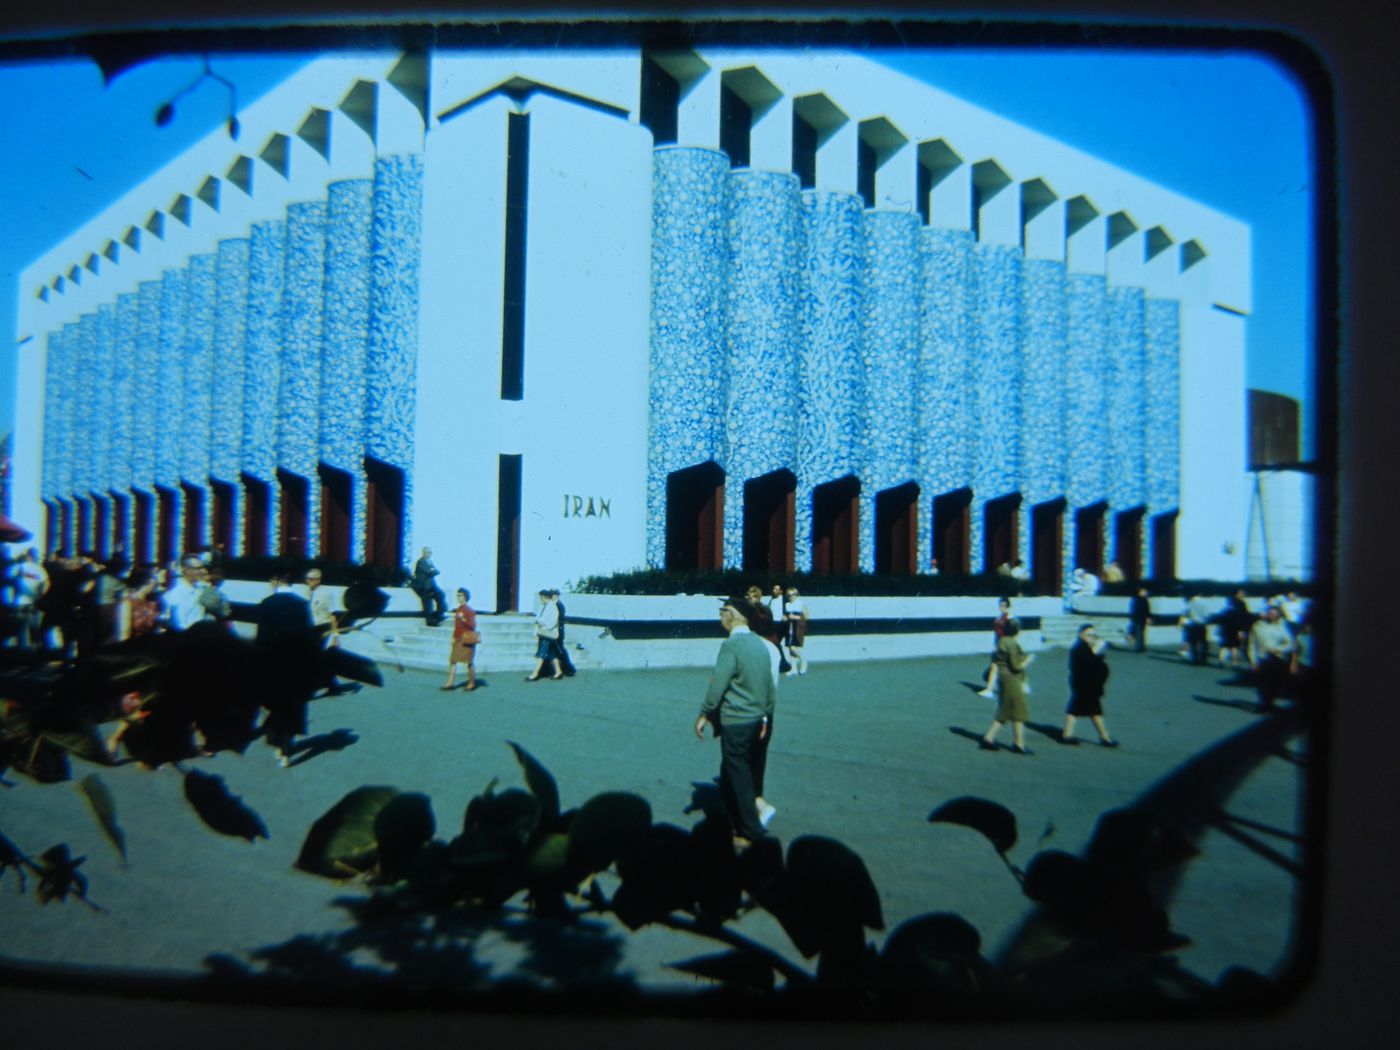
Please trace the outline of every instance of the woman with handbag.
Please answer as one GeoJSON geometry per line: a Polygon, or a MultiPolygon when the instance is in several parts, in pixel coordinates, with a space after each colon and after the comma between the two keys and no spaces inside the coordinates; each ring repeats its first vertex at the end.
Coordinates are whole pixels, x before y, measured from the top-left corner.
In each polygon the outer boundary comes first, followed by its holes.
{"type": "Polygon", "coordinates": [[[474,665],[475,648],[480,641],[480,635],[476,628],[476,613],[469,607],[470,592],[463,588],[456,591],[457,606],[453,613],[454,627],[450,653],[449,672],[446,684],[440,688],[443,692],[454,688],[457,663],[467,664],[467,692],[476,689],[474,665]]]}
{"type": "Polygon", "coordinates": [[[558,662],[559,616],[554,594],[546,588],[537,594],[541,601],[541,608],[536,618],[535,633],[537,638],[536,665],[532,673],[526,677],[526,681],[539,681],[545,662],[553,664],[552,680],[561,680],[564,676],[558,662]]]}

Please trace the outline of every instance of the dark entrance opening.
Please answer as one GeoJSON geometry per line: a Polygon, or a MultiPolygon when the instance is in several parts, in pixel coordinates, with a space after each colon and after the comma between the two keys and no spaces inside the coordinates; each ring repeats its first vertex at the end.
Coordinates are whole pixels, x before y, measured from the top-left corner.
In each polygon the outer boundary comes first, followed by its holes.
{"type": "Polygon", "coordinates": [[[225,556],[231,555],[235,548],[235,526],[234,509],[236,493],[232,484],[211,479],[210,488],[212,498],[211,529],[211,545],[214,550],[225,556]]]}
{"type": "Polygon", "coordinates": [[[1115,532],[1114,557],[1127,580],[1141,579],[1142,571],[1143,523],[1145,516],[1145,508],[1140,507],[1118,513],[1115,517],[1115,532]]]}
{"type": "Polygon", "coordinates": [[[147,565],[154,561],[153,539],[154,511],[154,501],[151,494],[138,490],[133,490],[132,558],[135,563],[147,565]]]}
{"type": "Polygon", "coordinates": [[[666,510],[666,540],[665,563],[667,570],[719,569],[723,561],[723,514],[725,474],[715,462],[707,462],[671,473],[667,479],[666,510]]]}
{"type": "Polygon", "coordinates": [[[874,566],[875,573],[903,576],[917,573],[918,545],[918,505],[919,489],[916,483],[910,482],[878,493],[875,497],[874,566]]]}
{"type": "Polygon", "coordinates": [[[202,487],[182,482],[181,486],[183,498],[183,545],[186,551],[194,551],[203,549],[206,543],[205,530],[205,492],[202,487]]]}
{"type": "Polygon", "coordinates": [[[121,555],[133,562],[132,554],[129,549],[130,539],[130,498],[123,494],[112,491],[110,498],[112,511],[111,550],[114,555],[121,555]]]}
{"type": "Polygon", "coordinates": [[[812,572],[819,574],[848,574],[859,570],[859,498],[861,489],[859,479],[852,475],[815,487],[812,496],[813,524],[812,557],[812,572]]]}
{"type": "Polygon", "coordinates": [[[176,550],[176,513],[179,497],[175,491],[161,486],[155,486],[155,543],[157,560],[160,565],[166,565],[180,554],[176,550]]]}
{"type": "Polygon", "coordinates": [[[522,481],[522,456],[518,454],[504,454],[499,456],[498,479],[498,516],[496,594],[496,612],[516,611],[519,605],[519,581],[522,481]]]}
{"type": "Polygon", "coordinates": [[[1153,578],[1160,581],[1172,580],[1176,579],[1176,525],[1178,512],[1174,510],[1153,516],[1151,520],[1151,544],[1152,558],[1151,573],[1153,578]]]}
{"type": "Polygon", "coordinates": [[[677,142],[680,83],[652,58],[644,54],[642,63],[639,121],[652,132],[654,146],[677,142]]]}
{"type": "Polygon", "coordinates": [[[987,502],[984,509],[984,572],[994,573],[1001,565],[1013,566],[1018,559],[1019,520],[1020,494],[1014,493],[987,502]]]}
{"type": "Polygon", "coordinates": [[[309,512],[309,482],[305,477],[279,469],[277,473],[280,503],[278,546],[278,554],[303,558],[307,553],[307,531],[309,512]]]}
{"type": "Polygon", "coordinates": [[[1063,580],[1062,562],[1064,513],[1067,501],[1061,498],[1037,505],[1032,508],[1032,575],[1038,591],[1047,595],[1061,593],[1063,580]]]}
{"type": "Polygon", "coordinates": [[[404,497],[404,477],[401,469],[368,457],[363,461],[367,480],[366,503],[366,563],[371,564],[397,567],[403,564],[402,523],[404,497]]]}
{"type": "Polygon", "coordinates": [[[746,482],[744,486],[742,563],[745,570],[754,571],[791,572],[794,566],[793,543],[795,532],[795,505],[796,477],[790,470],[780,470],[746,482]]]}
{"type": "Polygon", "coordinates": [[[97,558],[105,563],[110,550],[110,507],[108,502],[105,498],[94,495],[92,499],[93,513],[93,539],[92,544],[94,552],[97,558]]]}
{"type": "Polygon", "coordinates": [[[1075,566],[1101,577],[1104,563],[1104,524],[1107,508],[1105,503],[1099,503],[1080,508],[1075,513],[1075,566]]]}
{"type": "Polygon", "coordinates": [[[59,524],[56,548],[63,557],[71,557],[73,550],[73,507],[67,500],[58,500],[59,510],[59,524]]]}
{"type": "Polygon", "coordinates": [[[352,552],[352,521],[353,479],[348,473],[320,463],[318,470],[321,492],[320,557],[327,562],[336,563],[350,561],[352,552]]]}
{"type": "Polygon", "coordinates": [[[269,553],[268,549],[270,510],[270,486],[267,482],[244,473],[241,478],[244,492],[244,553],[250,557],[264,557],[269,553]]]}
{"type": "Polygon", "coordinates": [[[941,574],[966,575],[970,569],[970,510],[973,494],[969,487],[935,497],[933,504],[932,538],[933,556],[941,574]]]}

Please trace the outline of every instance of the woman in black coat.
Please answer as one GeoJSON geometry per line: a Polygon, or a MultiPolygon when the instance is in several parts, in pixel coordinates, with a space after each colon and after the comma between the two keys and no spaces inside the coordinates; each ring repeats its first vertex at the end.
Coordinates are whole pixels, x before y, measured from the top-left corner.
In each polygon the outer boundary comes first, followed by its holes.
{"type": "Polygon", "coordinates": [[[1069,651],[1069,675],[1070,697],[1060,743],[1075,746],[1079,741],[1073,736],[1073,728],[1077,717],[1089,717],[1098,731],[1101,746],[1113,748],[1119,744],[1109,736],[1104,722],[1101,703],[1109,670],[1104,654],[1107,644],[1105,640],[1098,637],[1093,624],[1087,623],[1080,626],[1077,639],[1069,651]]]}

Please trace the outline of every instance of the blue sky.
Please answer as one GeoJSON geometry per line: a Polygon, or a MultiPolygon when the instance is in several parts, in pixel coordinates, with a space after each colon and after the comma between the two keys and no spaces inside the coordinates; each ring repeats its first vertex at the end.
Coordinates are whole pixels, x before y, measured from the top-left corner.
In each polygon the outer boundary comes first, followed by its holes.
{"type": "MultiPolygon", "coordinates": [[[[888,65],[1250,223],[1254,238],[1254,311],[1248,327],[1247,378],[1250,386],[1280,392],[1304,401],[1304,435],[1311,435],[1311,350],[1313,338],[1311,124],[1304,97],[1284,68],[1253,54],[963,49],[952,51],[914,50],[874,54],[888,65]]],[[[0,179],[0,431],[10,430],[14,412],[15,308],[18,274],[27,263],[226,119],[229,93],[209,80],[178,101],[173,121],[159,129],[152,118],[158,107],[195,80],[203,66],[198,58],[149,62],[124,73],[104,89],[98,67],[90,61],[0,64],[0,139],[9,154],[0,179]]],[[[305,57],[214,57],[213,70],[237,85],[239,106],[250,103],[299,68],[305,57]]]]}

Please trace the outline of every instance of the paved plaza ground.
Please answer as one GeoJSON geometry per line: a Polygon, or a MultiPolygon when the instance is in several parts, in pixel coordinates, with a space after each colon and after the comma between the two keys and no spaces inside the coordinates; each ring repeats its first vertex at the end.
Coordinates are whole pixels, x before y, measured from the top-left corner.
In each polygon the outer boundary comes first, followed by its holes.
{"type": "MultiPolygon", "coordinates": [[[[1100,813],[1148,797],[1198,836],[1201,853],[1172,885],[1167,905],[1173,928],[1192,940],[1178,955],[1184,968],[1213,983],[1231,965],[1276,976],[1293,957],[1300,913],[1308,745],[1290,714],[1266,718],[1253,713],[1253,693],[1219,668],[1186,666],[1170,652],[1113,653],[1105,710],[1119,750],[1099,748],[1087,719],[1078,724],[1084,744],[1073,749],[1054,743],[1066,701],[1065,651],[1044,650],[1032,666],[1030,757],[976,748],[996,705],[974,693],[985,658],[961,656],[862,664],[824,664],[814,637],[811,673],[781,682],[766,794],[779,810],[770,830],[786,844],[802,834],[838,838],[862,857],[880,894],[886,930],[869,934],[876,945],[905,919],[932,911],[956,911],[981,932],[984,955],[994,960],[1034,908],[986,839],[970,829],[926,820],[937,804],[968,794],[1000,802],[1016,813],[1020,838],[1008,858],[1023,869],[1040,848],[1081,852],[1100,813]]],[[[292,866],[310,824],[356,786],[381,783],[430,795],[441,839],[457,834],[467,802],[496,778],[500,789],[524,785],[508,740],[521,744],[554,773],[565,809],[607,789],[636,792],[650,801],[654,820],[691,827],[693,794],[719,771],[719,744],[695,739],[692,726],[707,674],[686,669],[589,673],[561,682],[526,683],[519,674],[494,673],[474,693],[438,691],[441,675],[385,668],[385,686],[311,704],[310,736],[327,745],[283,770],[265,744],[189,763],[217,776],[265,821],[271,838],[251,843],[208,830],[186,802],[178,770],[74,765],[74,782],[42,785],[11,771],[0,789],[0,831],[33,856],[59,841],[81,856],[100,915],[73,900],[40,907],[33,889],[20,896],[11,871],[0,882],[0,956],[11,963],[189,976],[208,975],[212,959],[256,969],[256,953],[307,936],[332,939],[355,925],[336,901],[368,891],[297,872],[292,866]],[[96,770],[110,788],[128,842],[124,866],[78,792],[77,780],[96,770]]],[[[714,942],[654,927],[631,934],[609,920],[591,919],[568,934],[516,917],[487,920],[460,935],[461,943],[403,979],[429,983],[510,978],[549,985],[621,976],[648,990],[678,991],[697,985],[665,964],[719,950],[714,942]]],[[[776,921],[757,908],[737,922],[739,931],[802,962],[776,921]]],[[[357,966],[389,966],[368,948],[353,956],[357,966]]]]}

